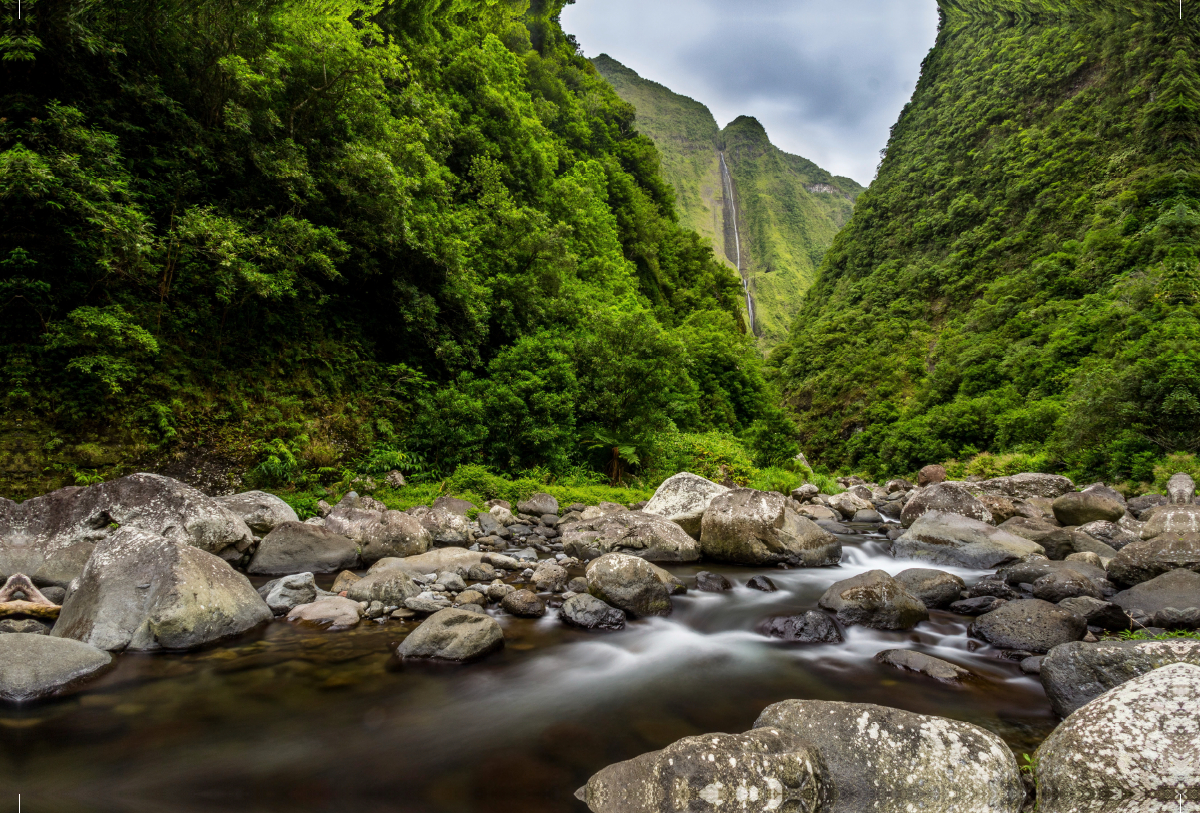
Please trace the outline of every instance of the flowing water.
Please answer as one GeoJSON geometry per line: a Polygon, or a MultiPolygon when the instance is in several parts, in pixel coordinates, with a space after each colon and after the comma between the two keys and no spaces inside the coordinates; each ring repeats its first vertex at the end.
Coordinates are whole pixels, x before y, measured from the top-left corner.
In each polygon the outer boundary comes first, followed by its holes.
{"type": "Polygon", "coordinates": [[[746,301],[750,330],[753,335],[756,331],[755,310],[754,302],[748,286],[748,275],[743,269],[740,242],[737,207],[733,191],[731,175],[727,166],[723,152],[719,153],[725,201],[729,202],[727,212],[732,223],[735,246],[735,259],[737,268],[742,279],[746,301]]]}
{"type": "MultiPolygon", "coordinates": [[[[914,564],[889,557],[878,537],[848,536],[841,567],[788,571],[709,566],[737,585],[730,593],[676,596],[673,616],[636,621],[619,633],[588,633],[563,627],[552,609],[543,620],[521,620],[493,611],[505,629],[506,649],[479,663],[462,666],[401,666],[390,650],[415,624],[365,622],[352,632],[329,633],[276,621],[252,636],[195,654],[120,655],[116,668],[81,694],[48,704],[0,712],[0,807],[21,793],[24,813],[87,811],[321,811],[455,813],[586,813],[572,793],[603,766],[699,733],[746,731],[766,705],[789,697],[870,702],[970,721],[999,733],[1018,753],[1032,751],[1055,721],[1039,683],[987,646],[967,638],[965,617],[937,612],[916,630],[896,634],[851,627],[842,645],[796,645],[767,639],[754,630],[766,617],[814,609],[821,593],[833,582],[876,567],[894,574],[914,564]],[[877,665],[871,656],[893,647],[912,647],[965,666],[980,677],[972,686],[954,687],[877,665]],[[776,581],[778,593],[762,593],[743,586],[760,571],[776,581]]],[[[688,581],[701,567],[677,566],[669,569],[688,581]]],[[[958,570],[970,582],[983,572],[958,570]]]]}

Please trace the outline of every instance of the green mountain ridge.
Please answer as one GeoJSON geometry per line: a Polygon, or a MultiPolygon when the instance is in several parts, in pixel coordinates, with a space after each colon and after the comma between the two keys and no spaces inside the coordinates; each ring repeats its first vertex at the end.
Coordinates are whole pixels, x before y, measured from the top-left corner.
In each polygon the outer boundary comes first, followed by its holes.
{"type": "Polygon", "coordinates": [[[941,27],[913,98],[896,125],[878,176],[825,257],[818,280],[805,298],[788,341],[769,360],[799,419],[805,450],[825,465],[878,473],[909,472],[927,463],[988,453],[1015,455],[1013,466],[1063,470],[1111,481],[1149,481],[1163,456],[1200,449],[1200,262],[1200,86],[1198,25],[1170,3],[943,2],[941,27]]]}
{"type": "Polygon", "coordinates": [[[708,107],[643,77],[605,54],[591,61],[622,98],[636,108],[638,130],[653,139],[662,158],[662,173],[675,189],[680,220],[712,242],[715,253],[737,268],[738,252],[734,232],[734,210],[740,242],[741,269],[754,301],[756,334],[765,350],[785,340],[799,299],[816,278],[816,270],[835,234],[847,221],[862,187],[851,179],[832,175],[805,158],[786,153],[773,146],[760,121],[743,115],[721,130],[708,107]],[[726,196],[721,167],[722,156],[728,167],[733,195],[726,196]]]}

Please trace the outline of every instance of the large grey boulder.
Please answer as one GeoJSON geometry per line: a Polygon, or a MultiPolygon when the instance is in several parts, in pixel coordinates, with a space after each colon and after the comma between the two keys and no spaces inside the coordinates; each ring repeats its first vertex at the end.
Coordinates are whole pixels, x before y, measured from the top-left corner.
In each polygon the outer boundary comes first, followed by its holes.
{"type": "Polygon", "coordinates": [[[1130,630],[1132,625],[1131,619],[1127,613],[1119,606],[1110,602],[1087,596],[1080,596],[1061,600],[1059,606],[1085,618],[1089,627],[1097,627],[1104,630],[1115,631],[1121,631],[1130,630]]]}
{"type": "Polygon", "coordinates": [[[1140,535],[1144,539],[1150,539],[1169,534],[1177,536],[1200,533],[1200,505],[1172,505],[1155,508],[1152,513],[1148,512],[1141,515],[1145,522],[1140,535]]]}
{"type": "Polygon", "coordinates": [[[348,587],[346,597],[354,601],[365,602],[379,601],[386,606],[404,606],[407,599],[417,597],[422,591],[409,574],[403,571],[383,569],[371,572],[348,587]]]}
{"type": "Polygon", "coordinates": [[[829,497],[828,506],[839,513],[842,519],[851,520],[858,512],[873,509],[873,504],[869,499],[858,494],[851,490],[829,497]]]}
{"type": "Polygon", "coordinates": [[[671,613],[672,607],[669,588],[661,579],[656,568],[641,558],[619,553],[610,553],[592,561],[586,568],[586,577],[590,594],[632,616],[665,616],[671,613]]]}
{"type": "Polygon", "coordinates": [[[1007,601],[998,608],[975,619],[970,628],[970,635],[984,640],[1000,649],[1021,650],[1037,653],[1044,653],[1061,644],[1081,639],[1087,632],[1086,619],[1057,605],[1038,599],[1007,601]]]}
{"type": "Polygon", "coordinates": [[[755,728],[773,728],[792,733],[817,747],[826,766],[835,797],[820,813],[863,813],[867,811],[920,811],[924,813],[1018,813],[1024,800],[1024,792],[1015,759],[1007,745],[997,735],[967,723],[868,704],[805,700],[788,700],[768,706],[755,722],[755,728]]]}
{"type": "Polygon", "coordinates": [[[300,605],[314,602],[320,592],[312,573],[300,573],[276,579],[258,588],[258,592],[275,615],[283,615],[300,605]]]}
{"type": "Polygon", "coordinates": [[[760,625],[759,632],[769,637],[796,643],[841,643],[844,639],[835,622],[826,613],[810,610],[799,615],[791,616],[778,616],[769,618],[760,625]]]}
{"type": "Polygon", "coordinates": [[[929,485],[940,483],[946,480],[948,475],[944,467],[936,464],[932,464],[924,467],[918,472],[918,486],[923,488],[929,485]]]}
{"type": "Polygon", "coordinates": [[[1031,584],[1031,593],[1035,598],[1056,604],[1066,599],[1081,597],[1099,599],[1103,596],[1100,587],[1092,580],[1074,570],[1062,569],[1044,575],[1031,584]]]}
{"type": "Polygon", "coordinates": [[[1124,503],[1097,491],[1066,493],[1054,500],[1053,507],[1055,518],[1065,526],[1078,526],[1097,521],[1105,521],[1116,522],[1126,513],[1124,503]]]}
{"type": "Polygon", "coordinates": [[[79,641],[27,633],[0,634],[0,700],[20,703],[68,693],[94,678],[108,668],[113,659],[109,653],[79,641]]]}
{"type": "Polygon", "coordinates": [[[495,619],[487,615],[460,609],[451,608],[438,611],[429,617],[403,640],[397,649],[397,654],[403,659],[424,659],[461,662],[478,659],[502,648],[504,643],[503,631],[495,619]]]}
{"type": "Polygon", "coordinates": [[[1044,553],[1042,546],[981,521],[953,513],[932,511],[920,516],[903,535],[893,543],[892,552],[895,557],[922,560],[930,563],[981,569],[993,568],[1009,562],[1044,553]]]}
{"type": "Polygon", "coordinates": [[[1194,607],[1200,607],[1200,574],[1189,570],[1179,569],[1161,575],[1153,579],[1118,593],[1112,597],[1111,601],[1129,612],[1138,611],[1152,617],[1156,616],[1168,607],[1183,610],[1194,607]]]}
{"type": "MultiPolygon", "coordinates": [[[[383,571],[399,571],[414,576],[436,573],[451,572],[466,577],[472,567],[484,562],[485,554],[463,548],[448,547],[434,549],[421,554],[400,558],[392,557],[381,559],[370,566],[368,574],[383,571]]],[[[489,556],[492,565],[509,558],[493,554],[489,556]]],[[[518,569],[514,563],[506,569],[518,569]]]]}
{"type": "Polygon", "coordinates": [[[435,547],[460,547],[470,545],[473,540],[470,524],[465,515],[458,512],[453,506],[449,507],[435,505],[432,509],[420,506],[409,510],[406,515],[417,520],[431,538],[435,547]]]}
{"type": "Polygon", "coordinates": [[[364,506],[365,500],[351,491],[333,509],[326,519],[325,529],[347,537],[358,545],[364,562],[370,564],[384,558],[413,556],[427,551],[433,546],[433,538],[417,518],[400,511],[389,510],[372,500],[364,506]]]}
{"type": "Polygon", "coordinates": [[[836,613],[839,621],[845,625],[860,625],[879,629],[896,630],[910,629],[922,621],[928,620],[929,615],[924,603],[906,591],[900,583],[883,570],[873,570],[832,584],[819,600],[819,607],[836,613]]]}
{"type": "Polygon", "coordinates": [[[965,582],[956,575],[940,570],[921,568],[910,568],[897,574],[895,578],[905,590],[918,599],[928,608],[932,609],[945,607],[961,598],[961,593],[965,588],[965,582]]]}
{"type": "Polygon", "coordinates": [[[677,524],[688,534],[696,539],[700,538],[702,518],[713,498],[729,490],[724,486],[688,472],[682,472],[667,479],[660,485],[651,499],[642,510],[647,514],[660,516],[677,524]]]}
{"type": "Polygon", "coordinates": [[[824,765],[815,747],[790,733],[766,726],[743,734],[710,734],[684,738],[663,749],[611,765],[591,777],[575,794],[594,813],[683,813],[687,811],[787,811],[791,813],[820,813],[827,810],[830,799],[824,765]]]}
{"type": "Polygon", "coordinates": [[[1065,529],[1054,520],[1020,516],[1011,518],[997,526],[1003,531],[1027,539],[1040,545],[1044,548],[1046,556],[1055,560],[1063,560],[1074,551],[1074,542],[1071,531],[1065,529]]]}
{"type": "Polygon", "coordinates": [[[1166,489],[1169,502],[1175,505],[1184,505],[1193,503],[1196,489],[1194,479],[1185,473],[1176,473],[1169,479],[1166,489]]]}
{"type": "Polygon", "coordinates": [[[1078,560],[1068,561],[1056,561],[1038,558],[1006,565],[997,572],[1009,585],[1032,584],[1048,574],[1065,571],[1081,575],[1097,583],[1107,577],[1104,569],[1088,562],[1078,560]]]}
{"type": "Polygon", "coordinates": [[[625,626],[626,617],[623,611],[604,602],[589,594],[578,594],[565,600],[560,610],[560,618],[566,625],[587,629],[619,630],[625,626]]]}
{"type": "Polygon", "coordinates": [[[994,478],[973,484],[973,487],[983,492],[1020,500],[1030,500],[1036,498],[1047,498],[1052,500],[1075,489],[1074,483],[1068,478],[1062,476],[1037,473],[1022,473],[1016,475],[994,478]]]}
{"type": "Polygon", "coordinates": [[[120,528],[140,530],[193,546],[228,559],[238,559],[255,541],[251,530],[240,517],[200,491],[170,478],[143,472],[86,488],[68,487],[18,504],[0,498],[0,574],[26,573],[36,584],[64,586],[81,573],[96,544],[120,528]]]}
{"type": "Polygon", "coordinates": [[[281,523],[266,535],[260,543],[247,569],[248,573],[259,575],[283,575],[306,572],[315,573],[331,573],[357,567],[359,562],[358,545],[349,538],[326,527],[291,521],[281,523]]]}
{"type": "Polygon", "coordinates": [[[1085,813],[1089,811],[1140,811],[1160,813],[1191,807],[1200,784],[1200,666],[1173,662],[1112,689],[1071,714],[1037,750],[1038,813],[1085,813]]]}
{"type": "Polygon", "coordinates": [[[1116,550],[1120,549],[1140,539],[1140,533],[1134,533],[1117,522],[1101,521],[1095,521],[1079,526],[1075,531],[1084,533],[1116,550]]]}
{"type": "Polygon", "coordinates": [[[930,512],[936,512],[958,515],[987,524],[993,523],[993,517],[984,504],[976,498],[963,484],[955,482],[944,482],[929,486],[914,493],[905,505],[901,513],[901,525],[905,528],[912,526],[918,518],[930,512]]]}
{"type": "Polygon", "coordinates": [[[219,503],[241,518],[255,534],[266,535],[284,522],[299,522],[297,514],[286,502],[277,496],[260,491],[251,491],[242,493],[213,498],[219,503]]]}
{"type": "Polygon", "coordinates": [[[1105,692],[1166,665],[1174,663],[1187,663],[1200,666],[1200,641],[1179,640],[1158,641],[1103,641],[1098,643],[1070,642],[1055,647],[1042,659],[1040,678],[1055,711],[1064,718],[1105,692]]]}
{"type": "Polygon", "coordinates": [[[783,563],[794,566],[815,567],[837,565],[841,558],[841,544],[837,538],[796,512],[787,498],[776,492],[764,492],[751,489],[735,489],[716,496],[705,513],[702,523],[701,550],[704,556],[713,560],[746,565],[771,565],[783,563]]]}
{"type": "Polygon", "coordinates": [[[528,498],[518,503],[517,510],[521,513],[534,516],[559,513],[559,505],[557,499],[549,494],[539,492],[533,494],[528,498]]]}
{"type": "Polygon", "coordinates": [[[690,562],[700,559],[700,544],[679,525],[661,516],[641,511],[605,514],[593,519],[576,521],[559,527],[565,554],[586,561],[614,552],[624,553],[657,562],[690,562]]]}
{"type": "Polygon", "coordinates": [[[1173,535],[1169,534],[1146,540],[1138,540],[1123,547],[1107,566],[1108,573],[1111,580],[1123,585],[1136,585],[1173,570],[1183,569],[1200,572],[1200,534],[1173,535]]]}
{"type": "Polygon", "coordinates": [[[99,543],[67,598],[51,635],[79,640],[104,650],[190,649],[243,632],[273,617],[272,612],[247,579],[218,557],[184,543],[132,529],[121,529],[99,543]]]}

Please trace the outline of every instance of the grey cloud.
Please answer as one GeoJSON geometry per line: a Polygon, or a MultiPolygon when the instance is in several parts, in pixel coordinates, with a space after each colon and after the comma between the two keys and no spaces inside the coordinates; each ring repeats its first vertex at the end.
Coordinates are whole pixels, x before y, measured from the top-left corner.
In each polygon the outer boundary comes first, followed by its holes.
{"type": "Polygon", "coordinates": [[[590,57],[605,52],[642,74],[707,104],[722,125],[741,114],[757,116],[780,148],[803,155],[837,174],[846,174],[866,184],[873,176],[879,151],[885,146],[888,132],[915,87],[921,62],[936,37],[937,13],[935,0],[741,0],[579,0],[563,12],[563,24],[590,57]]]}

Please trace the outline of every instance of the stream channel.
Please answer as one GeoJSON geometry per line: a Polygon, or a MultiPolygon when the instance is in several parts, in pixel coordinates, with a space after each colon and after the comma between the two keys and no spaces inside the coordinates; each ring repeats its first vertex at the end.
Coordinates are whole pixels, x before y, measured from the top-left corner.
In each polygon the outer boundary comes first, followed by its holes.
{"type": "MultiPolygon", "coordinates": [[[[672,617],[633,621],[621,632],[591,633],[565,628],[552,608],[543,619],[521,620],[491,609],[504,628],[507,648],[479,663],[456,666],[401,665],[391,652],[415,623],[365,621],[352,631],[329,633],[277,620],[252,634],[201,652],[121,655],[115,668],[81,693],[55,702],[0,710],[0,805],[22,793],[23,813],[223,811],[351,811],[355,813],[587,813],[572,795],[597,769],[695,734],[748,730],[766,705],[789,697],[868,702],[969,721],[999,733],[1018,754],[1032,751],[1056,722],[1040,684],[987,645],[966,637],[969,618],[935,610],[916,630],[894,633],[849,627],[844,644],[803,645],[778,642],[754,631],[765,618],[815,609],[821,593],[834,582],[874,568],[896,573],[919,563],[891,558],[878,535],[843,536],[843,563],[835,568],[787,570],[690,565],[668,567],[690,585],[701,568],[723,573],[736,585],[732,592],[677,595],[672,617]],[[881,649],[911,647],[964,666],[979,676],[972,685],[950,686],[877,664],[871,658],[881,649]],[[743,585],[763,572],[780,588],[775,594],[755,591],[743,585]]],[[[972,583],[984,572],[947,568],[972,583]]]]}

